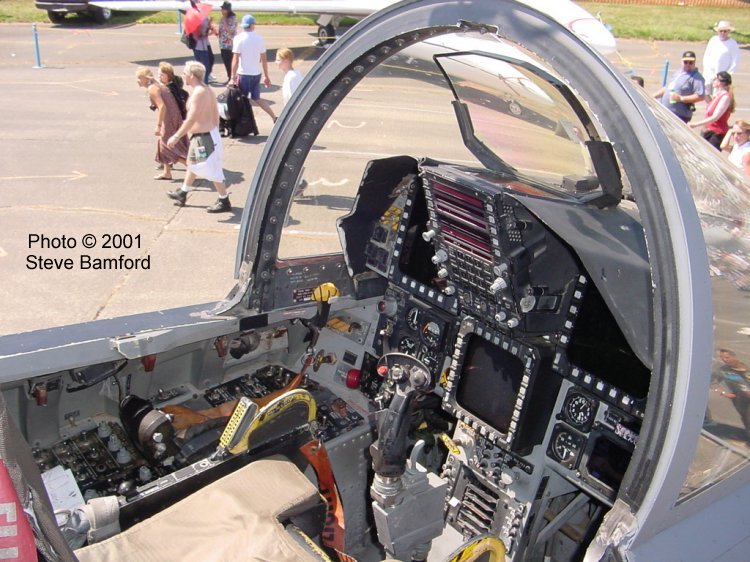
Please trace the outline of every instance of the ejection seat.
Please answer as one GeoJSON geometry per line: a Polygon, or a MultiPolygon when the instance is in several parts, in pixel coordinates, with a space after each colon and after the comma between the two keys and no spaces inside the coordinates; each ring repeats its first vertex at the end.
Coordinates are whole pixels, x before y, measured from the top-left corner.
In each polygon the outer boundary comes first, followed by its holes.
{"type": "Polygon", "coordinates": [[[289,458],[299,455],[294,444],[300,441],[288,437],[293,434],[310,436],[310,422],[316,418],[316,402],[306,390],[296,389],[280,394],[259,409],[250,409],[245,417],[233,415],[227,426],[233,429],[231,444],[224,451],[237,454],[287,440],[293,449],[286,448],[248,463],[232,473],[212,482],[160,512],[107,539],[76,550],[75,554],[81,562],[213,562],[264,560],[279,562],[317,562],[330,560],[311,538],[321,534],[328,506],[316,487],[289,458]]]}
{"type": "Polygon", "coordinates": [[[256,461],[206,486],[190,496],[110,539],[79,549],[75,553],[81,562],[162,562],[171,561],[192,562],[266,560],[278,562],[327,561],[328,557],[308,538],[310,530],[301,531],[294,523],[297,517],[318,509],[325,504],[317,489],[292,462],[283,457],[277,456],[256,461]]]}

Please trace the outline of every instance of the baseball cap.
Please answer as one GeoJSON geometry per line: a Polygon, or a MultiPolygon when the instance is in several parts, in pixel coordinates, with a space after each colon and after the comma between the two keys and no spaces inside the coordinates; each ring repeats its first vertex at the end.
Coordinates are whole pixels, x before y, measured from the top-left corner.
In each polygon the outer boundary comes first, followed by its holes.
{"type": "Polygon", "coordinates": [[[243,16],[241,23],[242,27],[245,28],[250,27],[250,26],[255,24],[255,20],[254,16],[250,14],[247,14],[243,16]]]}
{"type": "Polygon", "coordinates": [[[233,11],[232,10],[232,5],[230,2],[226,1],[221,5],[221,10],[233,11]]]}
{"type": "Polygon", "coordinates": [[[697,57],[694,51],[685,51],[682,55],[682,60],[685,61],[695,61],[697,57]]]}

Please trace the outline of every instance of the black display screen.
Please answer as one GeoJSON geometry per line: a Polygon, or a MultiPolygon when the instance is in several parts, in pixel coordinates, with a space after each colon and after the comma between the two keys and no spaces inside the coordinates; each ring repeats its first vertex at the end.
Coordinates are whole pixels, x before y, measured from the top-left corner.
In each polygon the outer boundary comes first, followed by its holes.
{"type": "Polygon", "coordinates": [[[593,285],[589,287],[573,330],[567,352],[569,362],[638,399],[646,398],[650,382],[650,370],[637,358],[597,289],[593,285]]]}
{"type": "Polygon", "coordinates": [[[499,432],[508,433],[524,372],[524,365],[520,358],[496,345],[474,334],[470,334],[460,374],[456,396],[457,404],[499,432]]]}
{"type": "Polygon", "coordinates": [[[586,471],[593,477],[607,485],[615,491],[617,491],[623,478],[628,466],[633,452],[605,436],[599,436],[596,441],[586,463],[586,471]]]}
{"type": "Polygon", "coordinates": [[[438,266],[431,261],[435,253],[433,245],[423,239],[422,234],[427,231],[428,214],[424,191],[420,188],[414,195],[414,201],[409,222],[405,233],[403,246],[399,260],[399,268],[401,272],[423,284],[430,287],[438,287],[441,281],[437,275],[438,266]]]}

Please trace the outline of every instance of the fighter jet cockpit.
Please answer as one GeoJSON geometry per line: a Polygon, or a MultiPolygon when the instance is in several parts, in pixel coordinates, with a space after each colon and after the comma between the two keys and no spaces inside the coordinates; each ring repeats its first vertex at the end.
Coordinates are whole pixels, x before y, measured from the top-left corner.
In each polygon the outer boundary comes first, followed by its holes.
{"type": "Polygon", "coordinates": [[[669,533],[678,524],[682,538],[696,513],[743,499],[749,457],[741,418],[726,415],[713,392],[716,348],[733,349],[735,374],[745,357],[746,225],[748,185],[575,36],[532,8],[510,1],[479,3],[423,1],[392,6],[370,17],[333,45],[307,76],[276,124],[254,177],[240,235],[234,291],[213,308],[143,318],[27,351],[6,362],[2,390],[11,429],[28,448],[29,482],[43,480],[58,522],[38,532],[37,550],[51,559],[108,560],[454,560],[560,561],[676,559],[669,533]],[[68,491],[74,499],[62,508],[56,502],[68,491]]]}

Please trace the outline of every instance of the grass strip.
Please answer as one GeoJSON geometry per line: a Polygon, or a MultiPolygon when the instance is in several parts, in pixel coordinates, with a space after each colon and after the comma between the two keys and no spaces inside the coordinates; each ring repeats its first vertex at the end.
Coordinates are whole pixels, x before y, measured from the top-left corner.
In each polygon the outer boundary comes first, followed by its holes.
{"type": "Polygon", "coordinates": [[[594,15],[600,15],[600,19],[611,28],[614,35],[621,38],[634,38],[652,40],[689,41],[707,41],[715,32],[712,27],[720,20],[729,20],[735,29],[732,35],[735,40],[742,44],[750,43],[750,4],[745,8],[716,8],[672,5],[666,6],[623,4],[614,4],[597,2],[579,1],[579,5],[594,15]]]}

